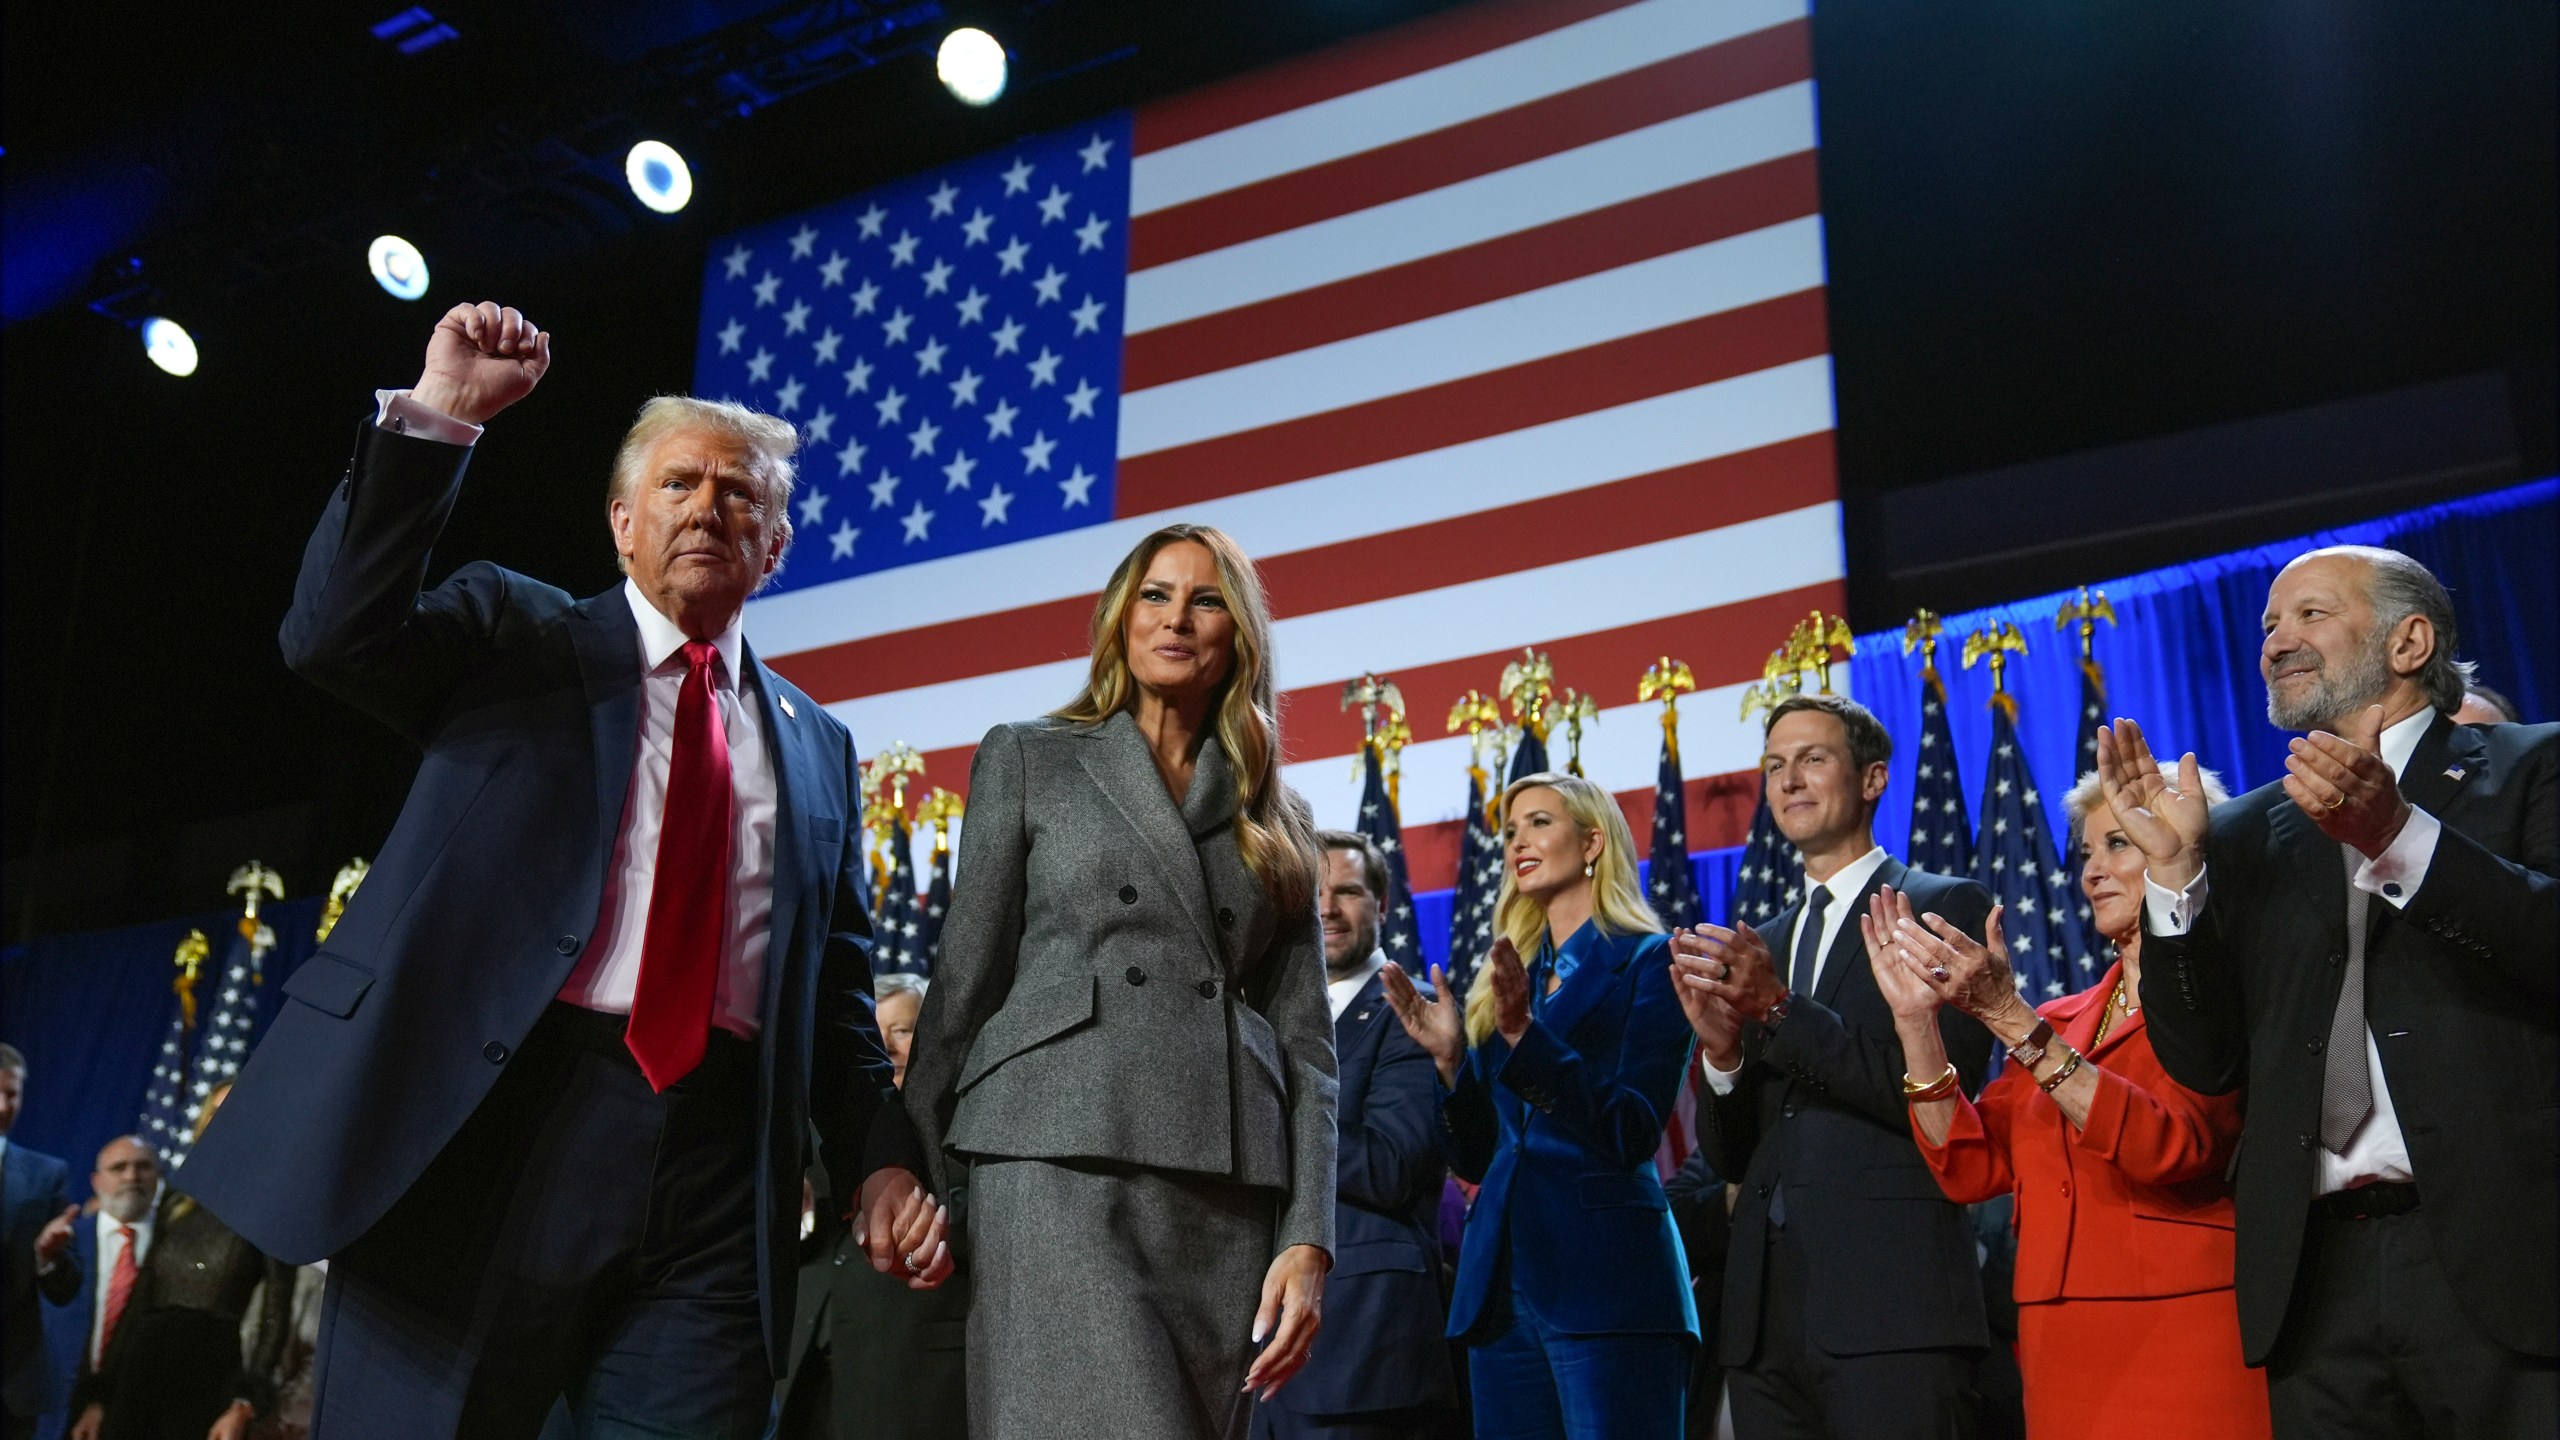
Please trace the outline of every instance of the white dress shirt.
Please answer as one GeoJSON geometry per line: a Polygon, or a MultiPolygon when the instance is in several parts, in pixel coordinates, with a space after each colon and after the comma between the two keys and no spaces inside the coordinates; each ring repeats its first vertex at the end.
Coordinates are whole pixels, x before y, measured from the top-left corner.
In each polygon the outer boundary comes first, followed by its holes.
{"type": "MultiPolygon", "coordinates": [[[[1766,937],[1782,980],[1786,979],[1810,910],[1812,896],[1816,888],[1826,889],[1832,894],[1821,918],[1821,930],[1817,940],[1811,989],[1817,989],[1831,949],[1863,890],[1889,857],[1881,846],[1876,846],[1823,881],[1815,882],[1808,877],[1798,914],[1790,926],[1783,945],[1774,943],[1776,937],[1766,937]]],[[[1721,1071],[1708,1059],[1702,1047],[1699,1062],[1711,1088],[1719,1095],[1731,1093],[1741,1070],[1721,1071]]]]}
{"type": "MultiPolygon", "coordinates": [[[[628,1014],[639,974],[671,760],[675,714],[685,670],[685,634],[643,598],[636,584],[626,580],[624,593],[638,627],[644,673],[638,747],[595,935],[559,995],[563,1001],[602,1012],[628,1014]]],[[[776,776],[757,704],[739,690],[743,645],[741,622],[734,622],[713,641],[721,670],[714,683],[729,747],[733,797],[733,854],[722,955],[712,1015],[715,1026],[750,1040],[758,1034],[762,979],[769,939],[778,796],[776,776]]]]}
{"type": "MultiPolygon", "coordinates": [[[[626,579],[624,594],[637,626],[642,671],[639,741],[595,933],[558,997],[582,1008],[627,1015],[638,978],[665,803],[676,709],[686,665],[681,651],[688,638],[626,579]]],[[[759,707],[742,693],[742,617],[713,639],[721,670],[714,683],[729,750],[733,796],[732,875],[712,1015],[714,1026],[752,1040],[759,1032],[762,979],[769,940],[779,785],[759,707]]],[[[419,403],[407,388],[376,390],[378,427],[456,446],[474,445],[484,430],[419,403]]]]}
{"type": "Polygon", "coordinates": [[[1327,989],[1331,1018],[1338,1022],[1346,1008],[1365,986],[1382,968],[1386,958],[1382,949],[1374,949],[1358,972],[1349,978],[1328,982],[1327,989]]]}
{"type": "MultiPolygon", "coordinates": [[[[96,1215],[98,1273],[94,1281],[87,1351],[89,1365],[93,1371],[101,1364],[109,1285],[124,1243],[121,1232],[127,1222],[118,1221],[102,1209],[96,1215]]],[[[156,1198],[153,1207],[140,1219],[130,1223],[134,1233],[134,1261],[137,1271],[147,1258],[152,1239],[157,1208],[156,1198]]],[[[127,1305],[129,1311],[133,1302],[129,1295],[127,1305]]]]}
{"type": "MultiPolygon", "coordinates": [[[[2375,1181],[2407,1182],[2416,1179],[2403,1132],[2398,1122],[2375,1039],[2368,1025],[2364,1042],[2373,1109],[2342,1155],[2318,1148],[2315,1194],[2325,1194],[2375,1181]]],[[[2402,830],[2382,855],[2368,858],[2343,842],[2339,847],[2352,891],[2348,916],[2351,927],[2363,918],[2372,896],[2404,909],[2423,884],[2441,833],[2440,820],[2414,805],[2402,830]]],[[[2210,896],[2207,874],[2202,868],[2183,891],[2172,891],[2145,876],[2145,906],[2151,930],[2162,935],[2184,935],[2210,896]]],[[[2424,708],[2387,728],[2378,739],[2381,755],[2397,777],[2402,775],[2436,713],[2424,708]]]]}

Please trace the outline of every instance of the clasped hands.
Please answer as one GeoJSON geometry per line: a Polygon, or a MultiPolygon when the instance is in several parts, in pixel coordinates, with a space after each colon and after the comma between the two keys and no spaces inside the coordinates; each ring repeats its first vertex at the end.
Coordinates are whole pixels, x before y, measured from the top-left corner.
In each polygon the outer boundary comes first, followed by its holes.
{"type": "Polygon", "coordinates": [[[903,1273],[911,1291],[937,1288],[953,1273],[954,1265],[947,1238],[948,1209],[934,1199],[910,1171],[893,1166],[874,1171],[863,1183],[852,1236],[865,1250],[875,1271],[883,1274],[903,1273]]]}
{"type": "Polygon", "coordinates": [[[1766,940],[1746,922],[1732,927],[1701,925],[1671,933],[1676,994],[1709,1063],[1722,1072],[1740,1068],[1741,1038],[1744,1021],[1760,1018],[1788,994],[1766,940]]]}

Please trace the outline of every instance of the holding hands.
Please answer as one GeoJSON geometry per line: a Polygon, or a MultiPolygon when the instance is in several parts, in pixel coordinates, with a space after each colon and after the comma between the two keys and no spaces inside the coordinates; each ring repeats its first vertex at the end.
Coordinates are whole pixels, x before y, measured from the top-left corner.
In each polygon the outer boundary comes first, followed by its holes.
{"type": "Polygon", "coordinates": [[[908,1170],[892,1166],[875,1171],[862,1184],[860,1208],[855,1218],[855,1241],[866,1249],[874,1270],[882,1274],[903,1273],[911,1290],[928,1290],[938,1287],[953,1273],[954,1265],[947,1240],[948,1208],[937,1202],[908,1170]]]}

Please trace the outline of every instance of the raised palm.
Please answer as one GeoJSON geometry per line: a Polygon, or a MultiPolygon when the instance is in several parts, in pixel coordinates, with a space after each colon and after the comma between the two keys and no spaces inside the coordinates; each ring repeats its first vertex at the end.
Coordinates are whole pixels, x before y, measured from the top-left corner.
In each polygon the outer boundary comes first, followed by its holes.
{"type": "Polygon", "coordinates": [[[2136,722],[2122,718],[2098,731],[2098,772],[2109,810],[2125,834],[2154,866],[2194,854],[2202,845],[2211,823],[2198,763],[2192,752],[2182,757],[2175,782],[2165,775],[2136,722]]]}
{"type": "Polygon", "coordinates": [[[1453,1070],[1464,1054],[1465,1042],[1461,1013],[1441,966],[1431,966],[1429,974],[1435,992],[1426,998],[1399,965],[1389,960],[1381,970],[1385,997],[1409,1036],[1446,1071],[1453,1070]]]}

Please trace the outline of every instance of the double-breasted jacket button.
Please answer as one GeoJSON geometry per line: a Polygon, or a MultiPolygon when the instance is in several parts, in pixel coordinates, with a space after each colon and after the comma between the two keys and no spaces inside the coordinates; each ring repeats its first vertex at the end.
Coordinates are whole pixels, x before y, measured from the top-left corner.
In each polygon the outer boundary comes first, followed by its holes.
{"type": "Polygon", "coordinates": [[[2313,1151],[2316,1147],[2318,1142],[2315,1136],[2309,1133],[2304,1133],[2297,1136],[2297,1142],[2301,1149],[2307,1152],[2313,1151]]]}
{"type": "Polygon", "coordinates": [[[2342,965],[2345,957],[2342,953],[2332,952],[2327,957],[2327,963],[2333,967],[2342,965]]]}
{"type": "Polygon", "coordinates": [[[1756,1193],[1759,1198],[1766,1199],[1770,1194],[1770,1185],[1763,1183],[1756,1186],[1756,1193]]]}
{"type": "Polygon", "coordinates": [[[2319,1055],[2325,1051],[2325,1038],[2315,1037],[2307,1042],[2307,1048],[2312,1055],[2319,1055]]]}
{"type": "Polygon", "coordinates": [[[1218,922],[1222,928],[1233,928],[1235,921],[1234,911],[1228,907],[1221,907],[1217,913],[1218,922]]]}
{"type": "Polygon", "coordinates": [[[1124,885],[1118,892],[1119,899],[1125,904],[1135,904],[1139,894],[1133,885],[1124,885]]]}
{"type": "Polygon", "coordinates": [[[1124,971],[1127,982],[1132,985],[1143,985],[1147,978],[1145,972],[1140,967],[1133,965],[1124,971]]]}
{"type": "Polygon", "coordinates": [[[494,1064],[503,1063],[508,1057],[509,1052],[507,1047],[499,1041],[491,1040],[484,1045],[482,1052],[485,1059],[494,1064]]]}
{"type": "Polygon", "coordinates": [[[1214,999],[1218,991],[1217,981],[1212,980],[1201,980],[1196,988],[1203,999],[1214,999]]]}
{"type": "Polygon", "coordinates": [[[555,949],[563,956],[574,955],[578,950],[580,943],[579,938],[573,935],[563,935],[556,940],[555,949]]]}

